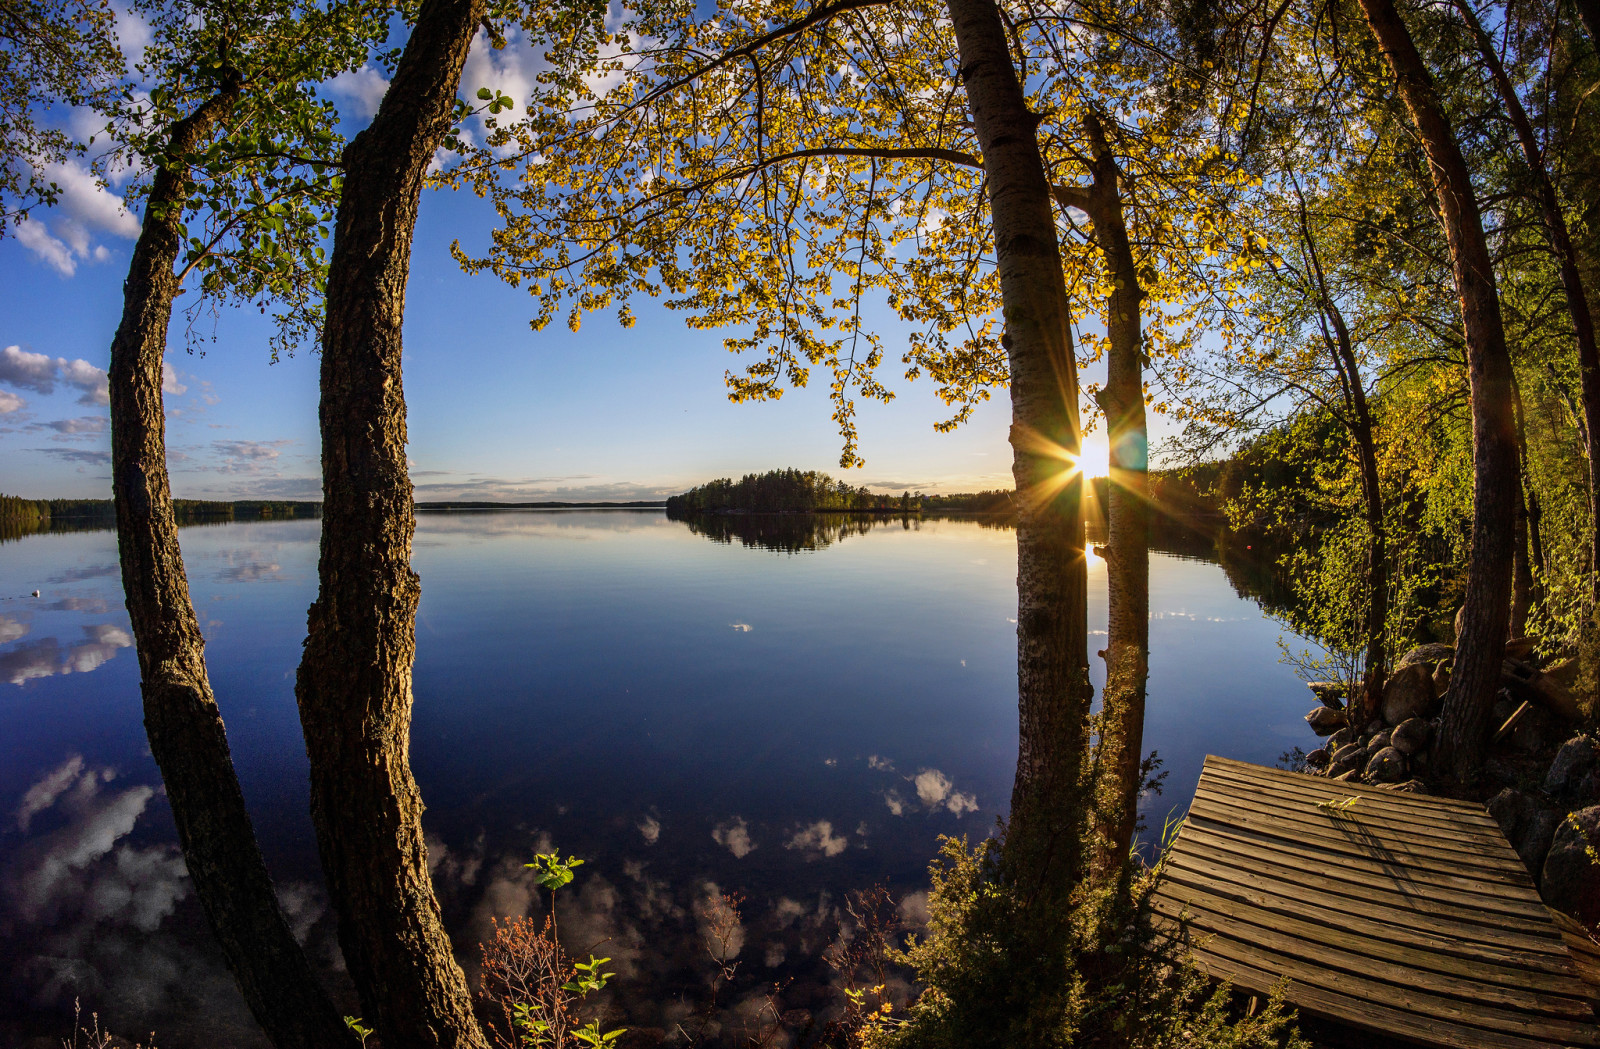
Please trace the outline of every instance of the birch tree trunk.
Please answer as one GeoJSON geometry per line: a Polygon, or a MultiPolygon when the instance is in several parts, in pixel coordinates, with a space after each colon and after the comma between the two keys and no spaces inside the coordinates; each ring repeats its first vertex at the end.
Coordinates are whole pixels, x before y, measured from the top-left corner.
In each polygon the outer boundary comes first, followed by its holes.
{"type": "Polygon", "coordinates": [[[1143,734],[1148,673],[1149,591],[1148,442],[1143,382],[1141,309],[1144,296],[1127,231],[1119,169],[1098,116],[1091,112],[1083,121],[1091,152],[1091,184],[1078,192],[1057,191],[1057,199],[1080,208],[1089,216],[1112,290],[1107,309],[1107,381],[1098,401],[1106,417],[1109,457],[1107,570],[1109,619],[1099,744],[1094,769],[1095,824],[1093,867],[1096,878],[1114,879],[1124,872],[1138,818],[1138,800],[1143,781],[1143,734]]]}
{"type": "Polygon", "coordinates": [[[1463,318],[1470,389],[1474,455],[1474,509],[1462,626],[1436,747],[1439,767],[1459,779],[1471,778],[1479,766],[1488,737],[1491,705],[1498,690],[1509,609],[1517,460],[1512,409],[1512,376],[1493,268],[1469,171],[1430,75],[1393,0],[1360,0],[1370,27],[1395,76],[1402,97],[1421,138],[1428,160],[1450,249],[1463,318]]]}
{"type": "Polygon", "coordinates": [[[419,198],[427,167],[452,122],[453,106],[468,48],[485,11],[485,0],[425,0],[377,116],[345,149],[345,175],[327,286],[327,322],[322,347],[320,420],[324,487],[318,598],[312,606],[296,691],[311,765],[312,813],[329,890],[339,916],[341,944],[368,1020],[388,1047],[486,1047],[461,969],[453,956],[429,877],[421,822],[422,802],[408,762],[418,580],[409,563],[415,516],[406,460],[406,412],[401,378],[404,299],[419,198]]]}
{"type": "Polygon", "coordinates": [[[207,676],[201,633],[186,581],[166,463],[162,374],[172,306],[179,289],[174,267],[182,249],[182,209],[190,191],[186,159],[227,115],[242,91],[237,75],[224,88],[172,128],[166,151],[167,164],[157,169],[124,287],[124,311],[111,347],[109,377],[114,500],[123,586],[138,656],[146,728],[151,751],[160,769],[195,892],[252,1014],[277,1049],[356,1046],[356,1041],[319,983],[283,915],[253,830],[232,762],[224,725],[207,676]]]}
{"type": "Polygon", "coordinates": [[[1087,585],[1082,514],[1082,476],[1076,464],[1081,449],[1076,368],[1050,191],[1036,140],[1037,117],[1028,110],[994,0],[948,0],[962,74],[983,157],[992,218],[1010,374],[1014,482],[1018,495],[1018,642],[1019,750],[1006,847],[1007,867],[1031,898],[1064,901],[1083,874],[1086,823],[1086,765],[1091,694],[1087,673],[1087,585]]]}

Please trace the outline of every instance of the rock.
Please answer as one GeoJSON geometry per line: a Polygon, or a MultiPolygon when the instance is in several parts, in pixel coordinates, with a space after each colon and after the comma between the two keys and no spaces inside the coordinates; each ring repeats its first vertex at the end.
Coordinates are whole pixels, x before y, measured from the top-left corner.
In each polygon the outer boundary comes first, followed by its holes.
{"type": "Polygon", "coordinates": [[[1572,797],[1579,805],[1584,806],[1600,803],[1600,768],[1589,771],[1582,777],[1572,791],[1572,797]]]}
{"type": "Polygon", "coordinates": [[[1542,808],[1531,795],[1507,787],[1488,802],[1486,808],[1499,824],[1507,839],[1531,873],[1537,878],[1544,864],[1561,817],[1555,810],[1542,808]]]}
{"type": "Polygon", "coordinates": [[[1370,755],[1391,745],[1391,731],[1386,729],[1378,732],[1365,741],[1365,745],[1370,755]]]}
{"type": "Polygon", "coordinates": [[[1381,719],[1374,719],[1368,722],[1362,734],[1363,739],[1369,739],[1381,731],[1386,727],[1384,723],[1381,719]]]}
{"type": "Polygon", "coordinates": [[[1532,637],[1510,638],[1505,645],[1504,658],[1514,660],[1525,660],[1533,651],[1536,645],[1536,639],[1532,637]]]}
{"type": "Polygon", "coordinates": [[[1451,678],[1451,665],[1445,661],[1441,661],[1436,667],[1432,675],[1432,679],[1436,696],[1442,697],[1448,689],[1451,678]]]}
{"type": "Polygon", "coordinates": [[[1561,747],[1551,765],[1544,782],[1543,789],[1547,794],[1556,795],[1562,794],[1577,786],[1584,776],[1594,768],[1600,755],[1593,741],[1586,736],[1578,735],[1570,739],[1561,747]]]}
{"type": "Polygon", "coordinates": [[[1407,755],[1413,755],[1423,750],[1428,746],[1431,736],[1431,727],[1429,723],[1420,718],[1411,718],[1400,723],[1391,732],[1390,743],[1396,749],[1407,755]]]}
{"type": "Polygon", "coordinates": [[[1453,659],[1454,647],[1448,644],[1432,643],[1419,646],[1406,653],[1396,664],[1395,671],[1411,665],[1427,663],[1430,667],[1441,660],[1453,659]]]}
{"type": "Polygon", "coordinates": [[[1548,905],[1572,915],[1585,924],[1592,925],[1600,921],[1600,866],[1589,857],[1589,849],[1600,849],[1600,806],[1592,806],[1575,812],[1560,822],[1544,861],[1540,881],[1541,894],[1548,905]]]}
{"type": "Polygon", "coordinates": [[[1325,706],[1314,707],[1304,718],[1318,736],[1328,736],[1345,725],[1347,720],[1345,712],[1325,706]]]}
{"type": "Polygon", "coordinates": [[[1515,846],[1523,828],[1537,808],[1531,797],[1511,788],[1505,788],[1486,803],[1487,812],[1496,820],[1509,842],[1515,846]]]}
{"type": "Polygon", "coordinates": [[[1385,747],[1370,756],[1366,764],[1364,779],[1373,783],[1394,783],[1405,779],[1407,775],[1406,756],[1393,747],[1385,747]]]}
{"type": "Polygon", "coordinates": [[[1514,702],[1502,691],[1499,698],[1497,698],[1491,709],[1491,720],[1495,729],[1499,728],[1514,712],[1518,704],[1514,702]]]}
{"type": "Polygon", "coordinates": [[[1332,779],[1343,782],[1349,782],[1359,780],[1361,774],[1358,769],[1352,768],[1332,776],[1332,779]]]}
{"type": "Polygon", "coordinates": [[[1347,686],[1341,682],[1323,682],[1309,682],[1308,687],[1323,705],[1338,710],[1344,708],[1343,698],[1348,692],[1347,686]]]}
{"type": "Polygon", "coordinates": [[[1411,718],[1432,716],[1435,697],[1432,678],[1426,666],[1419,663],[1413,663],[1396,671],[1385,684],[1381,705],[1383,720],[1392,726],[1411,718]]]}
{"type": "Polygon", "coordinates": [[[1329,751],[1325,748],[1319,748],[1307,754],[1305,761],[1306,766],[1313,768],[1322,768],[1328,765],[1331,759],[1329,751]]]}
{"type": "Polygon", "coordinates": [[[1346,744],[1355,741],[1355,732],[1353,728],[1347,726],[1332,734],[1327,740],[1327,745],[1331,753],[1346,744]]]}
{"type": "Polygon", "coordinates": [[[1520,841],[1516,845],[1516,850],[1533,877],[1539,877],[1553,842],[1553,838],[1562,820],[1562,813],[1552,809],[1537,809],[1523,828],[1520,841]]]}
{"type": "Polygon", "coordinates": [[[1359,772],[1366,762],[1367,756],[1365,749],[1359,743],[1351,743],[1345,745],[1334,752],[1330,768],[1335,774],[1350,770],[1359,772]]]}
{"type": "Polygon", "coordinates": [[[1417,770],[1426,769],[1430,759],[1429,751],[1425,749],[1418,751],[1410,756],[1411,763],[1417,770]]]}

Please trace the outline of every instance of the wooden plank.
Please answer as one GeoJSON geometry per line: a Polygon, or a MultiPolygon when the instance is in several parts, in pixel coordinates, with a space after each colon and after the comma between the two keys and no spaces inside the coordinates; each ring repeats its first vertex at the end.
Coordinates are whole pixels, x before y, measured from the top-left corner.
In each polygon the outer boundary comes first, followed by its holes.
{"type": "MultiPolygon", "coordinates": [[[[1446,1024],[1472,1028],[1480,1039],[1493,1034],[1517,1036],[1576,1046],[1600,1045],[1600,1035],[1592,1021],[1580,1022],[1493,1009],[1476,1004],[1425,992],[1417,988],[1376,982],[1295,956],[1271,951],[1249,938],[1257,934],[1255,928],[1219,920],[1214,924],[1228,929],[1226,935],[1216,933],[1194,948],[1197,957],[1218,958],[1255,965],[1293,980],[1296,986],[1290,1000],[1298,1000],[1303,987],[1322,987],[1347,999],[1337,1017],[1343,1022],[1360,1024],[1361,1015],[1376,1007],[1396,1008],[1429,1025],[1446,1024]]],[[[1485,1039],[1468,1045],[1489,1044],[1485,1039]]]]}
{"type": "MultiPolygon", "coordinates": [[[[1389,890],[1381,876],[1333,868],[1306,869],[1304,851],[1269,849],[1212,837],[1203,830],[1195,827],[1196,849],[1182,854],[1192,859],[1198,855],[1236,872],[1255,871],[1278,882],[1328,896],[1329,911],[1343,912],[1355,906],[1374,905],[1384,908],[1386,920],[1404,920],[1399,915],[1414,914],[1427,921],[1451,921],[1506,933],[1493,942],[1533,949],[1547,940],[1547,925],[1525,901],[1516,913],[1490,910],[1480,906],[1459,905],[1440,897],[1423,897],[1389,890]]],[[[1179,834],[1190,833],[1188,825],[1179,834]]]]}
{"type": "Polygon", "coordinates": [[[1194,928],[1218,932],[1294,958],[1302,952],[1320,964],[1374,982],[1384,982],[1462,1000],[1486,1008],[1500,1008],[1586,1022],[1594,1021],[1594,1013],[1584,997],[1584,985],[1569,972],[1558,976],[1473,962],[1418,945],[1409,947],[1390,941],[1354,935],[1324,925],[1226,899],[1186,886],[1182,892],[1164,891],[1154,901],[1158,912],[1175,919],[1187,913],[1194,928]]]}
{"type": "MultiPolygon", "coordinates": [[[[1359,1002],[1317,984],[1288,981],[1288,997],[1299,1011],[1309,1015],[1427,1046],[1463,1049],[1552,1049],[1550,1040],[1512,1035],[1445,1021],[1427,1019],[1384,1004],[1359,1002]]],[[[1204,945],[1189,945],[1194,957],[1207,973],[1236,987],[1264,997],[1283,981],[1281,975],[1262,969],[1247,960],[1237,959],[1207,950],[1204,945]]],[[[1587,1046],[1595,1042],[1575,1043],[1587,1046]]]]}
{"type": "Polygon", "coordinates": [[[1195,962],[1203,971],[1257,993],[1270,993],[1280,976],[1289,978],[1288,1001],[1307,1014],[1431,1046],[1529,1049],[1533,1046],[1600,1047],[1585,964],[1600,961],[1600,945],[1555,923],[1497,825],[1478,805],[1363,788],[1358,809],[1342,814],[1321,809],[1317,801],[1356,796],[1355,787],[1209,757],[1187,817],[1163,862],[1152,903],[1157,924],[1174,936],[1182,917],[1195,962]]]}
{"type": "Polygon", "coordinates": [[[1353,796],[1376,800],[1380,805],[1368,805],[1368,816],[1398,828],[1414,828],[1433,837],[1447,833],[1455,838],[1489,846],[1498,853],[1516,855],[1507,842],[1501,829],[1491,819],[1488,825],[1464,823],[1451,815],[1442,820],[1439,813],[1414,812],[1383,803],[1395,792],[1364,784],[1346,783],[1337,784],[1343,789],[1329,789],[1329,782],[1298,773],[1295,778],[1305,783],[1270,784],[1240,776],[1230,769],[1208,770],[1205,778],[1215,786],[1240,787],[1252,792],[1248,796],[1254,799],[1258,794],[1299,797],[1315,802],[1353,796]]]}
{"type": "MultiPolygon", "coordinates": [[[[1452,820],[1459,819],[1493,828],[1499,827],[1481,806],[1474,803],[1425,795],[1386,791],[1385,795],[1398,807],[1439,815],[1446,811],[1452,820]]],[[[1348,789],[1348,785],[1304,775],[1211,755],[1205,759],[1204,767],[1207,772],[1213,767],[1226,770],[1273,785],[1281,784],[1287,780],[1304,782],[1315,785],[1326,784],[1330,791],[1348,789]]]]}
{"type": "Polygon", "coordinates": [[[1600,942],[1578,921],[1565,913],[1551,909],[1550,914],[1571,957],[1578,975],[1585,981],[1590,1000],[1600,1009],[1600,942]]]}
{"type": "Polygon", "coordinates": [[[1449,859],[1377,840],[1359,841],[1338,833],[1320,832],[1301,826],[1286,827],[1282,821],[1237,807],[1220,805],[1198,797],[1190,810],[1189,821],[1226,829],[1236,834],[1247,834],[1297,847],[1325,861],[1335,858],[1342,865],[1373,865],[1393,878],[1445,886],[1493,898],[1515,889],[1519,894],[1529,891],[1530,885],[1525,872],[1517,876],[1474,868],[1459,874],[1444,874],[1439,871],[1451,863],[1449,859]]]}
{"type": "Polygon", "coordinates": [[[1314,918],[1321,927],[1332,927],[1362,937],[1408,945],[1474,962],[1473,968],[1487,976],[1522,983],[1531,978],[1541,987],[1544,976],[1570,981],[1573,969],[1555,944],[1529,936],[1496,937],[1492,928],[1442,920],[1428,915],[1369,906],[1364,907],[1370,917],[1345,910],[1354,901],[1338,898],[1331,907],[1325,894],[1270,883],[1244,872],[1227,870],[1189,855],[1174,856],[1163,868],[1161,884],[1156,893],[1186,900],[1187,892],[1172,888],[1177,885],[1201,889],[1220,897],[1294,919],[1314,918]]]}
{"type": "Polygon", "coordinates": [[[1367,795],[1347,810],[1330,812],[1308,803],[1287,802],[1264,796],[1241,799],[1202,781],[1196,791],[1195,800],[1209,803],[1207,807],[1220,806],[1252,816],[1271,817],[1287,825],[1306,828],[1309,832],[1346,839],[1357,833],[1366,835],[1386,848],[1429,860],[1436,857],[1456,867],[1468,868],[1499,880],[1532,883],[1522,862],[1513,852],[1509,857],[1441,835],[1419,835],[1387,825],[1374,813],[1378,802],[1367,795]],[[1359,811],[1362,802],[1366,803],[1367,811],[1359,811]]]}

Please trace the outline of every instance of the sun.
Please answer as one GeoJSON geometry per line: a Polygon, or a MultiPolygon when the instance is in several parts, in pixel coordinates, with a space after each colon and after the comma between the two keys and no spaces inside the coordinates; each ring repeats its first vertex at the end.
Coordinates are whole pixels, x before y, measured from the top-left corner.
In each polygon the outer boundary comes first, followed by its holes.
{"type": "Polygon", "coordinates": [[[1078,458],[1078,465],[1085,475],[1092,478],[1109,476],[1109,446],[1103,432],[1095,432],[1085,439],[1081,453],[1078,458]]]}

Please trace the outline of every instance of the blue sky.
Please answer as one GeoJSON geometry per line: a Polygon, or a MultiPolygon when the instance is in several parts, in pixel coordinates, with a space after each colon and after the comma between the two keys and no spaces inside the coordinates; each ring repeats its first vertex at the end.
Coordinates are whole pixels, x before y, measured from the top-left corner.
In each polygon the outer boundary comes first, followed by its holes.
{"type": "MultiPolygon", "coordinates": [[[[955,434],[936,434],[932,424],[949,414],[929,382],[896,381],[897,401],[858,407],[862,469],[842,470],[824,382],[787,393],[779,403],[732,405],[726,400],[723,372],[741,365],[722,346],[723,333],[689,330],[682,316],[648,301],[634,304],[639,322],[627,331],[607,316],[591,316],[576,335],[558,324],[536,334],[528,329],[532,301],[487,275],[466,276],[449,255],[449,244],[458,237],[469,250],[486,243],[495,218],[489,205],[470,194],[428,190],[423,197],[407,300],[405,371],[413,477],[419,499],[639,499],[673,493],[715,477],[789,466],[825,471],[874,488],[961,491],[1010,486],[1009,403],[1003,390],[955,434]]],[[[62,204],[0,239],[0,492],[31,497],[109,497],[109,447],[103,379],[137,220],[78,168],[53,172],[65,189],[62,204]]],[[[192,498],[319,498],[316,359],[312,352],[270,363],[267,326],[253,310],[186,317],[184,300],[173,319],[167,362],[168,441],[174,494],[192,498]]],[[[515,94],[527,74],[516,67],[516,51],[491,53],[478,42],[464,82],[466,96],[486,82],[515,94]]],[[[354,126],[363,123],[385,86],[377,71],[364,70],[332,88],[354,126]]],[[[880,327],[892,352],[905,344],[890,316],[880,327]]],[[[889,353],[883,372],[898,377],[898,353],[889,353]]]]}

